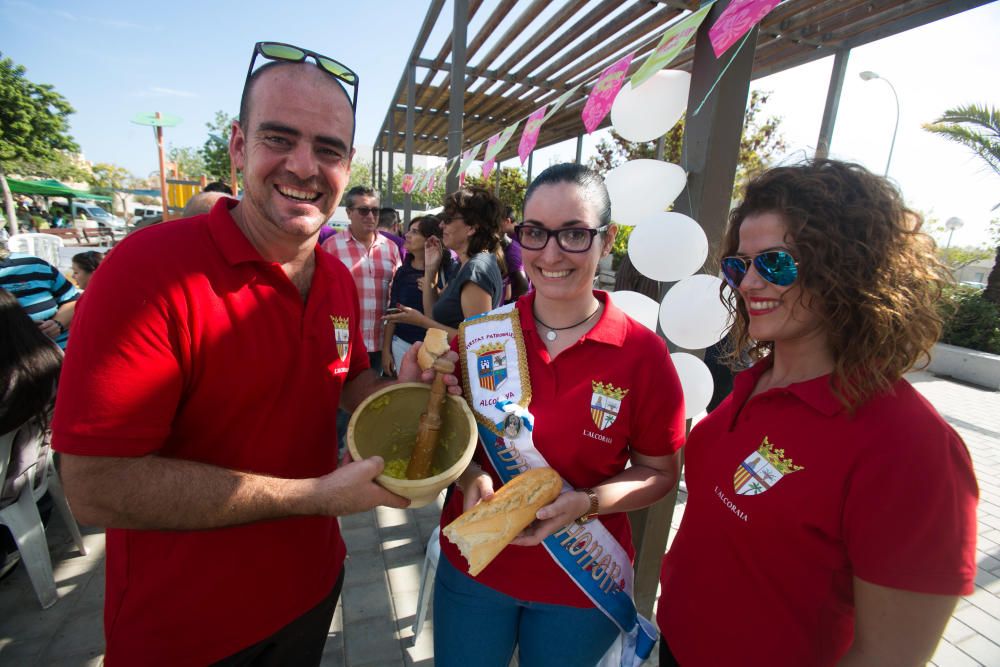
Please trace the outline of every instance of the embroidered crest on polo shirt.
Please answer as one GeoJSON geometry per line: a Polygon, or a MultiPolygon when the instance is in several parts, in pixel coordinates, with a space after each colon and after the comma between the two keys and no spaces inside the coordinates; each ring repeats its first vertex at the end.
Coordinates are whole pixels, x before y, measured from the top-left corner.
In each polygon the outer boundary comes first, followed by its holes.
{"type": "Polygon", "coordinates": [[[765,436],[760,446],[743,460],[734,473],[734,489],[738,495],[759,495],[772,488],[785,476],[803,469],[803,466],[795,465],[790,457],[786,457],[783,449],[775,449],[765,436]]]}
{"type": "Polygon", "coordinates": [[[339,317],[331,315],[330,317],[334,330],[337,352],[341,362],[347,358],[349,350],[349,317],[339,317]]]}
{"type": "Polygon", "coordinates": [[[479,347],[476,351],[479,385],[484,389],[491,391],[497,391],[508,379],[507,355],[503,342],[492,342],[479,347]]]}
{"type": "Polygon", "coordinates": [[[603,430],[611,426],[615,421],[619,413],[621,404],[629,389],[625,388],[617,388],[609,383],[602,383],[598,381],[592,381],[593,392],[590,404],[592,420],[599,429],[603,430]]]}

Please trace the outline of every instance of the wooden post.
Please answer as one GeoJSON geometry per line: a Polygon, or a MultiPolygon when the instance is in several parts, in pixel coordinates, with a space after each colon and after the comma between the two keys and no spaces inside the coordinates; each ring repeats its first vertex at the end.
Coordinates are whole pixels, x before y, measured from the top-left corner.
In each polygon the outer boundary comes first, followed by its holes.
{"type": "MultiPolygon", "coordinates": [[[[160,174],[160,185],[163,213],[162,218],[164,221],[170,219],[169,203],[166,180],[166,168],[163,141],[163,130],[161,125],[156,125],[155,128],[158,150],[158,155],[160,174]]],[[[157,111],[155,115],[157,119],[161,119],[161,113],[157,111]]]]}
{"type": "MultiPolygon", "coordinates": [[[[681,164],[688,173],[687,187],[676,200],[675,210],[688,215],[700,223],[707,235],[710,246],[708,266],[713,266],[729,212],[758,30],[753,28],[742,48],[735,46],[721,58],[716,59],[707,32],[731,0],[717,0],[697,33],[681,164]],[[725,74],[715,83],[727,66],[725,74]]],[[[677,494],[676,485],[669,495],[650,507],[630,514],[636,548],[635,581],[636,607],[641,614],[651,615],[677,494]]],[[[661,299],[670,284],[662,284],[661,299]]]]}

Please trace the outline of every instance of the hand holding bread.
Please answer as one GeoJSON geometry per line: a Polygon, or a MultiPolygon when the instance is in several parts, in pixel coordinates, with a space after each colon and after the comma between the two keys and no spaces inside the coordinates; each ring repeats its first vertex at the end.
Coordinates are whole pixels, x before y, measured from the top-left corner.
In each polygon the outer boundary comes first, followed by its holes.
{"type": "Polygon", "coordinates": [[[422,370],[428,370],[432,368],[439,372],[448,373],[454,372],[455,365],[453,361],[449,360],[446,356],[450,349],[447,333],[441,329],[429,328],[426,332],[424,340],[417,353],[417,360],[422,370]]]}
{"type": "MultiPolygon", "coordinates": [[[[417,382],[432,383],[439,371],[444,374],[444,382],[448,393],[455,395],[462,395],[461,381],[455,374],[455,369],[458,359],[458,354],[449,348],[430,356],[435,362],[428,370],[423,370],[419,363],[420,351],[425,343],[418,341],[407,351],[402,360],[398,360],[396,369],[397,379],[401,382],[417,382]]],[[[427,331],[440,331],[440,334],[431,334],[437,338],[443,338],[447,346],[447,333],[437,329],[431,329],[427,331]]]]}
{"type": "Polygon", "coordinates": [[[469,573],[474,576],[478,574],[509,544],[527,527],[535,520],[537,511],[558,497],[562,489],[562,478],[553,468],[533,468],[519,475],[503,486],[491,497],[465,512],[443,529],[444,535],[457,546],[470,565],[469,573]]]}

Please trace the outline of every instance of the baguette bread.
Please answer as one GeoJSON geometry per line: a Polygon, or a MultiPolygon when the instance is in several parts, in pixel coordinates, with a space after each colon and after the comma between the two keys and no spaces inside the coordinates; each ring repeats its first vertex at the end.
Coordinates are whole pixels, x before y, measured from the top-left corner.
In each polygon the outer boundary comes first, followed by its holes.
{"type": "Polygon", "coordinates": [[[443,529],[444,535],[457,546],[470,565],[469,574],[473,576],[477,575],[525,528],[535,520],[538,509],[550,503],[559,496],[562,488],[562,480],[559,474],[550,467],[531,469],[517,476],[499,489],[495,495],[465,512],[443,529]]]}
{"type": "Polygon", "coordinates": [[[423,343],[418,350],[418,364],[423,370],[427,370],[433,367],[436,359],[441,356],[447,353],[450,349],[447,332],[443,330],[435,328],[428,328],[425,335],[423,343]]]}

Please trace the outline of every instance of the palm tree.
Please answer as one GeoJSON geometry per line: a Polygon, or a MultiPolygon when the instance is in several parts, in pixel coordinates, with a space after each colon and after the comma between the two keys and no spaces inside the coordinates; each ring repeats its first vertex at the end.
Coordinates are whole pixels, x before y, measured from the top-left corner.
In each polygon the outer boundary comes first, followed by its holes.
{"type": "MultiPolygon", "coordinates": [[[[924,124],[923,128],[966,147],[978,155],[990,170],[1000,177],[1000,109],[983,105],[970,104],[946,110],[941,117],[932,123],[924,124]]],[[[997,260],[987,279],[987,285],[983,297],[1000,306],[1000,238],[997,238],[997,260]]],[[[994,210],[1000,206],[998,203],[994,210]]]]}

